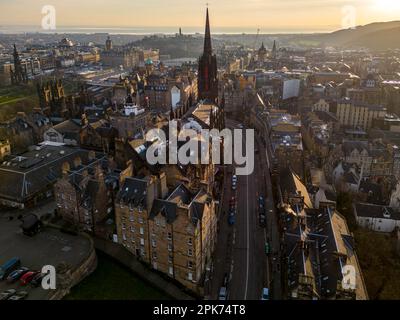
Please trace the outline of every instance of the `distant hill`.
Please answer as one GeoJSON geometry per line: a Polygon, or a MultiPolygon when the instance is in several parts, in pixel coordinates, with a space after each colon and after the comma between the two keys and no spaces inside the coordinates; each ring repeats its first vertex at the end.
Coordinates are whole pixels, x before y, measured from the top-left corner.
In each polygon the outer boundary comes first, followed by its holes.
{"type": "Polygon", "coordinates": [[[347,44],[351,46],[355,46],[364,47],[377,50],[382,49],[393,49],[400,48],[400,27],[391,29],[378,31],[369,33],[358,38],[347,44]]]}
{"type": "Polygon", "coordinates": [[[394,21],[390,22],[374,23],[363,26],[359,26],[354,29],[344,29],[328,34],[314,36],[314,40],[319,41],[320,45],[346,47],[364,47],[372,49],[379,49],[400,48],[400,21],[394,21]]]}

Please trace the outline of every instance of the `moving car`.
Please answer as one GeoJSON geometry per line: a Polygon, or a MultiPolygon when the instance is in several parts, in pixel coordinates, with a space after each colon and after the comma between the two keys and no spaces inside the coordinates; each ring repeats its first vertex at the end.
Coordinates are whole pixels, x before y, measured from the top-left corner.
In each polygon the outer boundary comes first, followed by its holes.
{"type": "Polygon", "coordinates": [[[18,292],[9,298],[8,300],[15,300],[13,301],[19,300],[23,300],[28,296],[28,292],[24,291],[20,291],[18,292]]]}
{"type": "Polygon", "coordinates": [[[269,293],[269,289],[267,288],[263,288],[261,300],[266,301],[266,300],[270,300],[269,293]]]}
{"type": "Polygon", "coordinates": [[[20,280],[21,285],[24,286],[30,283],[39,272],[35,271],[29,271],[22,276],[20,280]]]}
{"type": "Polygon", "coordinates": [[[225,301],[223,300],[227,300],[227,288],[225,287],[221,287],[220,289],[219,296],[218,300],[225,301]]]}
{"type": "Polygon", "coordinates": [[[16,270],[9,274],[9,276],[7,278],[7,282],[12,283],[13,283],[19,280],[22,276],[28,272],[29,272],[29,269],[24,267],[21,268],[16,270]]]}
{"type": "Polygon", "coordinates": [[[6,300],[12,296],[16,293],[16,290],[14,289],[10,289],[5,291],[1,293],[0,294],[0,300],[6,300]]]}
{"type": "Polygon", "coordinates": [[[15,270],[21,266],[21,262],[19,258],[12,258],[1,266],[0,267],[0,280],[2,280],[6,279],[11,272],[15,270]]]}

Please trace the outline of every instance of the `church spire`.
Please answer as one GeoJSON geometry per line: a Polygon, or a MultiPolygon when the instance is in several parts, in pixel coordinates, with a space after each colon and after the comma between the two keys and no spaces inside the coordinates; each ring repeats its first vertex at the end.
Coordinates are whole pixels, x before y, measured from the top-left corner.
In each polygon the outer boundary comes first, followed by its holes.
{"type": "Polygon", "coordinates": [[[204,49],[204,53],[207,54],[212,55],[212,50],[211,35],[209,17],[209,11],[207,6],[206,17],[206,23],[205,32],[204,49]]]}
{"type": "Polygon", "coordinates": [[[213,102],[218,98],[218,78],[217,61],[216,56],[212,54],[211,33],[210,28],[209,11],[207,7],[206,20],[205,34],[204,47],[204,51],[202,55],[199,60],[198,87],[199,96],[199,100],[205,100],[207,99],[213,102]]]}
{"type": "Polygon", "coordinates": [[[272,58],[275,59],[276,59],[277,55],[277,48],[276,41],[274,40],[272,52],[272,58]]]}

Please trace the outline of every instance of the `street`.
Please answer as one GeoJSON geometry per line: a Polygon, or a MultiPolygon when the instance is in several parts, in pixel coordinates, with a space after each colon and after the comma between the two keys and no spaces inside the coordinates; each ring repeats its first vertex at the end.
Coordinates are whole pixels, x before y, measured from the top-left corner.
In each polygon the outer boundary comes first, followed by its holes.
{"type": "MultiPolygon", "coordinates": [[[[231,169],[225,178],[225,191],[223,215],[220,219],[220,229],[214,264],[214,270],[212,282],[212,299],[218,299],[218,292],[224,282],[224,278],[228,278],[228,300],[260,300],[263,288],[271,288],[271,299],[280,299],[280,273],[273,272],[274,264],[269,261],[265,251],[265,244],[268,239],[272,239],[272,247],[273,253],[279,245],[279,239],[274,211],[275,206],[273,201],[271,180],[265,154],[265,148],[257,137],[254,148],[259,151],[255,155],[255,170],[250,176],[238,176],[237,190],[232,190],[232,176],[235,170],[231,169]],[[261,195],[266,199],[267,228],[260,227],[259,208],[258,200],[261,195]],[[229,203],[232,197],[236,197],[236,221],[232,227],[228,223],[229,203]]],[[[239,123],[228,120],[227,124],[230,129],[239,129],[239,123]]],[[[245,138],[242,145],[246,144],[245,138]]]]}

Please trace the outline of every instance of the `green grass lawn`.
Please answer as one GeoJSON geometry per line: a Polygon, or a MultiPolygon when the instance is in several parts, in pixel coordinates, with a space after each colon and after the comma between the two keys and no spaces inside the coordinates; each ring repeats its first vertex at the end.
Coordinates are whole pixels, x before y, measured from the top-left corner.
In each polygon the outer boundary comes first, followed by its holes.
{"type": "Polygon", "coordinates": [[[0,99],[0,106],[4,105],[13,104],[17,102],[23,101],[23,100],[27,99],[26,97],[16,98],[12,97],[14,98],[2,99],[0,99]]]}
{"type": "Polygon", "coordinates": [[[355,232],[356,247],[357,253],[361,266],[368,291],[370,300],[400,300],[400,259],[397,247],[396,239],[392,235],[373,232],[359,227],[355,232]]]}
{"type": "Polygon", "coordinates": [[[98,252],[98,267],[91,275],[71,290],[71,294],[64,299],[69,300],[166,300],[170,298],[162,292],[152,286],[134,275],[130,270],[122,266],[111,258],[103,254],[98,252]]]}

